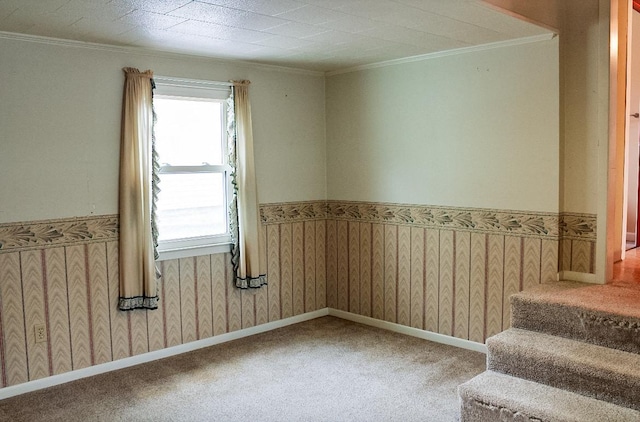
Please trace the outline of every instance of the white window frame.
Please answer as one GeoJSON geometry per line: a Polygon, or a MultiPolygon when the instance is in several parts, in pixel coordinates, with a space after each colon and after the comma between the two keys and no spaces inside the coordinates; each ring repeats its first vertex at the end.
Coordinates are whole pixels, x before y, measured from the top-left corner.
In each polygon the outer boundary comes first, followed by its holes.
{"type": "MultiPolygon", "coordinates": [[[[228,163],[226,128],[227,105],[224,103],[231,93],[229,83],[184,79],[156,76],[154,80],[155,84],[154,97],[174,98],[210,99],[223,101],[223,116],[222,120],[223,136],[223,158],[226,162],[221,165],[183,166],[160,166],[160,175],[164,173],[187,173],[208,172],[223,173],[226,181],[226,188],[224,201],[227,208],[233,193],[231,179],[231,167],[228,163]]],[[[231,235],[228,228],[226,233],[222,235],[206,236],[165,241],[159,241],[158,245],[159,261],[220,253],[231,252],[231,235]]]]}

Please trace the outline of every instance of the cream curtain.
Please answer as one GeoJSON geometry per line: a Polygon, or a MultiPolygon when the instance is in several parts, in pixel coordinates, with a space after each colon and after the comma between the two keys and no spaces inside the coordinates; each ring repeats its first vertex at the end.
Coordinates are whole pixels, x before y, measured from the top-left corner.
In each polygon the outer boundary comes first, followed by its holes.
{"type": "Polygon", "coordinates": [[[242,288],[258,288],[267,283],[266,276],[266,259],[263,252],[264,248],[263,232],[260,228],[259,213],[254,165],[253,140],[250,104],[248,94],[249,81],[233,81],[231,100],[234,106],[229,107],[230,115],[230,163],[233,168],[234,197],[231,203],[231,214],[233,245],[232,262],[234,267],[237,287],[242,288]]]}
{"type": "Polygon", "coordinates": [[[119,214],[120,226],[119,245],[120,289],[119,308],[124,311],[139,308],[154,309],[158,306],[157,284],[157,274],[155,265],[157,232],[153,224],[154,210],[154,198],[157,188],[157,179],[154,180],[153,120],[152,94],[153,86],[152,71],[141,72],[137,69],[124,68],[125,80],[122,121],[122,131],[120,157],[119,214]]]}

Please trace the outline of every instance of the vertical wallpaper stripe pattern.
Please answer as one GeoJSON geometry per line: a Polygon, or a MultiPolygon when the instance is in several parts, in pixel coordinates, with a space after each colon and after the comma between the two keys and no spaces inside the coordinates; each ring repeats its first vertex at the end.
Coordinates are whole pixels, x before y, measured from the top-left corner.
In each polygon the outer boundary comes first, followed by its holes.
{"type": "Polygon", "coordinates": [[[269,285],[257,290],[240,290],[233,287],[233,273],[229,253],[161,261],[160,301],[158,310],[118,311],[118,216],[105,216],[0,225],[0,388],[201,339],[328,307],[478,342],[509,327],[508,295],[541,282],[555,280],[559,269],[594,272],[595,216],[546,214],[488,210],[468,210],[405,205],[316,201],[284,204],[263,204],[261,209],[269,285]],[[34,326],[45,325],[46,342],[35,343],[34,326]]]}

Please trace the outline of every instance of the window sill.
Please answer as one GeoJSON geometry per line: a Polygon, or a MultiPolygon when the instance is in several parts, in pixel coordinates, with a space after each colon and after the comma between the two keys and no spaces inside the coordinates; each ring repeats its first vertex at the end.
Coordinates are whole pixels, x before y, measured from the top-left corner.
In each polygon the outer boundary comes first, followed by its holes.
{"type": "Polygon", "coordinates": [[[185,258],[223,253],[229,253],[231,250],[231,243],[219,243],[217,244],[203,245],[169,249],[159,249],[159,253],[160,257],[157,261],[185,258]]]}

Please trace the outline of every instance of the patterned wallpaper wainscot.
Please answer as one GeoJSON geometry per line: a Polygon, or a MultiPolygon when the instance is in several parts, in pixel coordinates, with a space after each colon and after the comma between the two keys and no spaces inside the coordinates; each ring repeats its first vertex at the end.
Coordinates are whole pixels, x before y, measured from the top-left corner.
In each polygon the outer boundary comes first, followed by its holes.
{"type": "Polygon", "coordinates": [[[269,286],[255,291],[241,291],[231,286],[232,273],[228,253],[162,261],[159,310],[123,312],[117,310],[118,282],[118,219],[115,215],[33,222],[0,224],[0,388],[225,333],[328,307],[480,342],[509,325],[508,295],[532,284],[554,279],[568,247],[572,251],[567,265],[577,268],[593,268],[592,255],[579,252],[582,242],[595,243],[595,216],[565,215],[349,202],[316,201],[261,205],[268,268],[269,286]],[[34,326],[44,323],[48,340],[36,344],[34,326]]]}
{"type": "Polygon", "coordinates": [[[561,239],[560,244],[559,267],[560,271],[571,271],[595,274],[596,219],[594,215],[589,214],[563,213],[560,216],[560,235],[561,239]]]}
{"type": "MultiPolygon", "coordinates": [[[[595,249],[595,216],[589,215],[543,213],[485,209],[441,207],[398,204],[335,201],[299,203],[267,204],[262,206],[262,219],[266,226],[326,217],[326,262],[327,306],[379,319],[479,342],[509,327],[510,313],[508,296],[529,286],[548,281],[555,281],[559,270],[594,272],[594,254],[578,252],[595,249]],[[575,251],[571,260],[560,260],[560,245],[575,251]]],[[[272,240],[276,233],[268,229],[272,240]]]]}
{"type": "Polygon", "coordinates": [[[159,262],[163,276],[159,285],[161,298],[158,310],[123,312],[118,310],[118,217],[113,215],[88,218],[8,224],[0,225],[0,387],[5,387],[241,329],[319,309],[326,308],[326,290],[324,282],[324,248],[315,249],[317,231],[319,243],[324,241],[325,219],[290,224],[263,226],[279,233],[278,242],[269,244],[266,252],[271,257],[269,273],[273,277],[268,286],[257,290],[239,290],[231,285],[232,270],[229,253],[163,261],[159,262]],[[47,341],[35,343],[34,326],[45,324],[47,341]]]}

